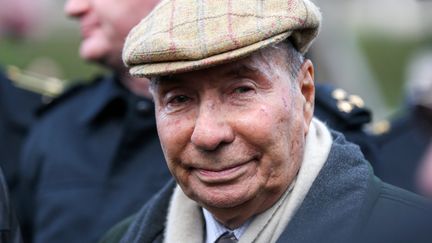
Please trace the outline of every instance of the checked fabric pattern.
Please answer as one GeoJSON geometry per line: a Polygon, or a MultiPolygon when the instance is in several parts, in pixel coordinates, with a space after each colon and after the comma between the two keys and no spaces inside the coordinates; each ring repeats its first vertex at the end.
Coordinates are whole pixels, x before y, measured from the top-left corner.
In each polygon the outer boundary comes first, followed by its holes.
{"type": "Polygon", "coordinates": [[[130,32],[127,38],[123,52],[123,59],[126,65],[130,67],[131,74],[135,76],[144,76],[161,75],[189,71],[222,63],[245,56],[259,49],[284,40],[290,37],[295,47],[302,53],[306,52],[312,41],[318,33],[321,18],[321,14],[316,6],[308,0],[184,0],[162,0],[155,9],[130,32]]]}

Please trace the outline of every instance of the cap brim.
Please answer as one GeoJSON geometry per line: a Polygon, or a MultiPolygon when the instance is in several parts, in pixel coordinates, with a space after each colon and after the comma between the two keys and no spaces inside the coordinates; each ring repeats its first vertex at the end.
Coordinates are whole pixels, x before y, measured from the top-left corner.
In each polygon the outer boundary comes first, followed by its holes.
{"type": "Polygon", "coordinates": [[[216,55],[203,59],[197,60],[193,60],[169,62],[165,62],[146,64],[137,65],[131,66],[129,71],[132,76],[138,77],[142,77],[161,76],[171,74],[187,72],[202,69],[229,62],[239,59],[248,55],[258,50],[283,41],[289,37],[292,33],[292,31],[289,31],[250,45],[237,49],[216,55]]]}

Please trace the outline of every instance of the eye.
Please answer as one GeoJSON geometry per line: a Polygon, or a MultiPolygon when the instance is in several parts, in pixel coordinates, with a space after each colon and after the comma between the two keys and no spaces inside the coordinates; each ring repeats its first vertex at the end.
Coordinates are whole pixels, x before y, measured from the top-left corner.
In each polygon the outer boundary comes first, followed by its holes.
{"type": "Polygon", "coordinates": [[[184,95],[177,95],[172,97],[168,100],[168,104],[173,105],[177,105],[188,102],[191,99],[188,96],[184,95]]]}
{"type": "Polygon", "coordinates": [[[237,94],[247,93],[248,92],[253,91],[253,88],[246,86],[240,86],[242,87],[238,87],[234,89],[234,92],[237,94]]]}

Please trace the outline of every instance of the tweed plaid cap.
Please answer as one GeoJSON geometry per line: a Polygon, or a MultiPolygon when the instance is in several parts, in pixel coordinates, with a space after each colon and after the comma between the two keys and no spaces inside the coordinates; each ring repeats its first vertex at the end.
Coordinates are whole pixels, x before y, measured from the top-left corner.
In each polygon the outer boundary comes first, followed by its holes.
{"type": "Polygon", "coordinates": [[[300,52],[305,53],[318,33],[321,20],[321,15],[318,8],[308,0],[162,0],[150,14],[131,30],[126,40],[123,52],[123,61],[130,69],[131,75],[140,77],[171,74],[201,69],[227,62],[246,56],[257,50],[282,41],[289,38],[300,52]]]}

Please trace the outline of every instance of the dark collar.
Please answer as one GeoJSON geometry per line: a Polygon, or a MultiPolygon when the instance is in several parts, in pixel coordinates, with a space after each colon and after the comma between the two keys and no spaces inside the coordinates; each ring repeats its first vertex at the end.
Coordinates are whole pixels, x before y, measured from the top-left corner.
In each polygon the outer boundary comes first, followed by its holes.
{"type": "Polygon", "coordinates": [[[370,182],[375,178],[372,172],[371,166],[367,163],[357,145],[347,142],[342,134],[332,131],[333,142],[332,147],[326,162],[310,189],[301,205],[278,240],[277,243],[290,242],[302,243],[317,242],[352,242],[351,238],[370,215],[365,213],[364,215],[360,212],[369,212],[370,208],[364,208],[369,198],[374,202],[377,197],[377,193],[372,193],[376,188],[369,188],[377,184],[370,182]]]}
{"type": "Polygon", "coordinates": [[[82,107],[83,111],[79,118],[79,121],[87,124],[95,122],[101,118],[106,115],[122,114],[126,112],[127,106],[127,98],[132,94],[121,85],[119,78],[115,75],[110,75],[103,78],[98,83],[94,89],[90,90],[91,92],[89,102],[82,107]]]}

